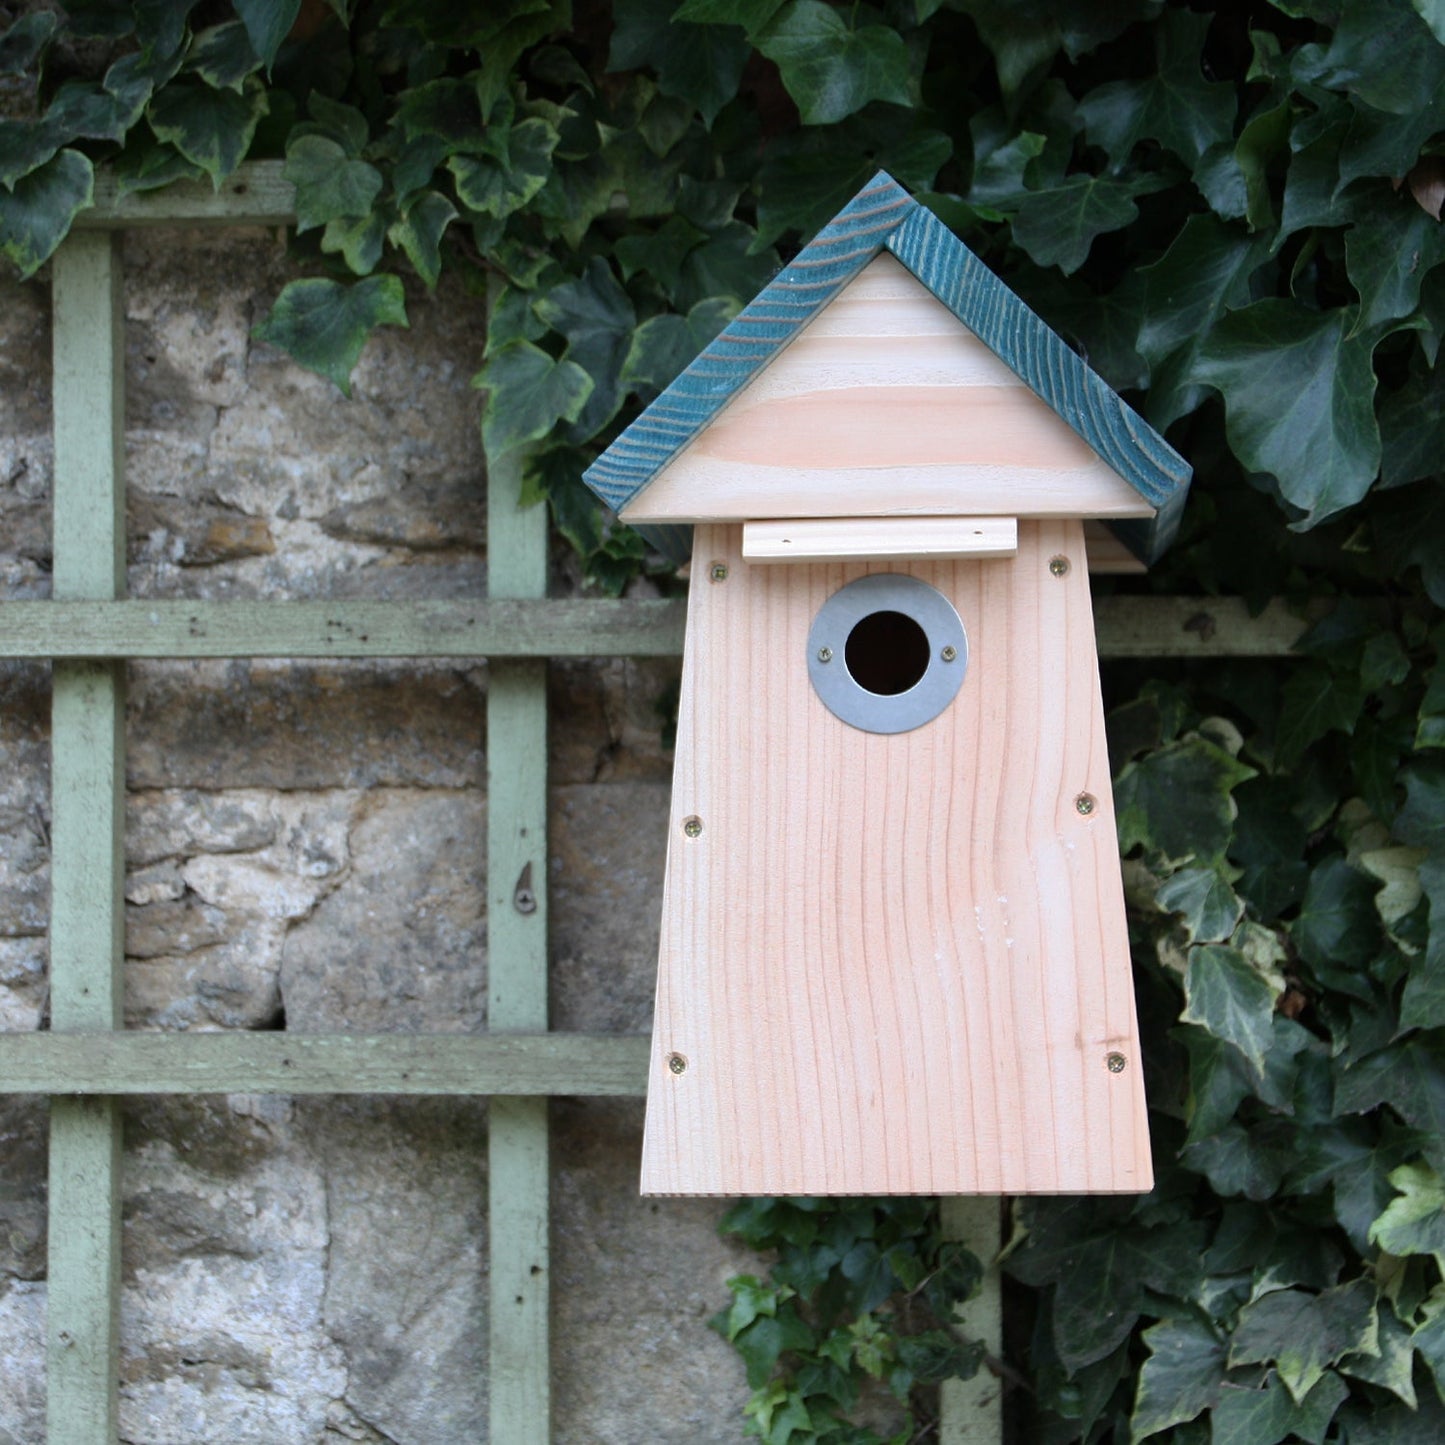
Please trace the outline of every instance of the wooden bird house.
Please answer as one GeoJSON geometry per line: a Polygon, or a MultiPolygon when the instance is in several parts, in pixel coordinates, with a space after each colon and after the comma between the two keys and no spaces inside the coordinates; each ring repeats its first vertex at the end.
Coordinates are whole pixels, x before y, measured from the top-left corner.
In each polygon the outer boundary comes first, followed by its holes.
{"type": "Polygon", "coordinates": [[[925,208],[881,173],[749,305],[588,471],[588,484],[661,547],[692,561],[642,1176],[644,1194],[797,1194],[1145,1192],[1152,1180],[1130,964],[1098,675],[1085,528],[1103,519],[1143,563],[1168,544],[1183,502],[1189,471],[1176,453],[925,208]]]}

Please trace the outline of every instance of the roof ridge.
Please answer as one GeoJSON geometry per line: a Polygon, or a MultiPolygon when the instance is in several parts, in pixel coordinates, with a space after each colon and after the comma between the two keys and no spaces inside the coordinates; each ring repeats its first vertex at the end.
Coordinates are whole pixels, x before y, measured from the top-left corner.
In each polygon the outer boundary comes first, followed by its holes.
{"type": "MultiPolygon", "coordinates": [[[[1154,519],[1119,526],[1120,535],[1147,563],[1173,541],[1190,477],[1189,464],[1076,353],[928,209],[908,194],[886,171],[880,170],[701,352],[584,473],[583,481],[617,511],[638,494],[803,328],[878,253],[886,249],[1158,512],[1154,519]]],[[[673,553],[683,529],[642,527],[643,534],[673,553]]]]}

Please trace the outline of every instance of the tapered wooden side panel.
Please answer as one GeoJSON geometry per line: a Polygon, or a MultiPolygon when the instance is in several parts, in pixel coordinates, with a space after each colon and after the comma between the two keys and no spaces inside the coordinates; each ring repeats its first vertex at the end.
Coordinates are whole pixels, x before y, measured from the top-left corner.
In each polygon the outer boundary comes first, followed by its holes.
{"type": "Polygon", "coordinates": [[[1151,1176],[1126,930],[1081,526],[1076,520],[1021,523],[1015,560],[749,567],[741,558],[739,526],[702,526],[697,531],[678,741],[642,1181],[646,1193],[793,1194],[1103,1192],[1148,1190],[1151,1176]],[[844,583],[875,570],[911,573],[951,598],[969,634],[970,667],[956,701],[931,723],[903,735],[869,735],[839,722],[816,698],[808,678],[805,639],[818,606],[844,583]],[[1048,564],[1059,555],[1071,562],[1061,577],[1048,564]]]}

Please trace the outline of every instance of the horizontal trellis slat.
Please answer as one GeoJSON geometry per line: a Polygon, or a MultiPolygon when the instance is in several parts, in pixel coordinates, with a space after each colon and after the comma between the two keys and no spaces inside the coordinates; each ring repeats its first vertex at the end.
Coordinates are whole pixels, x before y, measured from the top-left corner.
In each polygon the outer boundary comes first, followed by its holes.
{"type": "Polygon", "coordinates": [[[72,224],[78,229],[128,229],[150,226],[206,226],[287,225],[295,220],[295,187],[283,178],[284,161],[262,161],[245,164],[214,189],[209,181],[175,183],[159,190],[121,194],[115,176],[106,169],[96,173],[93,204],[78,214],[72,224]]]}
{"type": "MultiPolygon", "coordinates": [[[[0,603],[0,657],[139,659],[178,658],[415,658],[677,656],[682,650],[686,604],[683,600],[496,599],[487,601],[33,601],[0,603]]],[[[1309,623],[1293,607],[1276,599],[1254,617],[1239,598],[1105,596],[1095,600],[1098,649],[1102,657],[1287,656],[1309,623]]]]}
{"type": "Polygon", "coordinates": [[[333,1035],[239,1032],[162,1033],[77,1031],[66,1033],[0,1033],[0,1094],[100,1095],[295,1094],[389,1094],[473,1096],[643,1096],[645,1090],[649,1041],[646,1037],[568,1033],[523,1034],[333,1035]]]}

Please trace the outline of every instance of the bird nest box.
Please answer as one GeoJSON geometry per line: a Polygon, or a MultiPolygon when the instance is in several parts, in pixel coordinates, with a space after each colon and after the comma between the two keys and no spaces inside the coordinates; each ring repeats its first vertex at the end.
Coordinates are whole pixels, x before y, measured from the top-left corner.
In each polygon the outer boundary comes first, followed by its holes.
{"type": "Polygon", "coordinates": [[[661,547],[692,562],[642,1171],[645,1194],[932,1194],[1147,1191],[1153,1181],[1088,578],[1090,553],[1150,561],[1175,530],[1190,474],[1178,455],[928,211],[880,173],[729,325],[586,473],[590,487],[661,547]],[[1085,534],[1107,519],[1107,546],[1085,534]]]}

